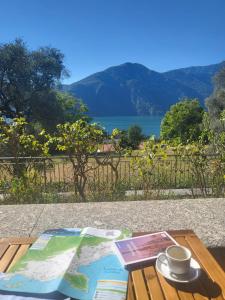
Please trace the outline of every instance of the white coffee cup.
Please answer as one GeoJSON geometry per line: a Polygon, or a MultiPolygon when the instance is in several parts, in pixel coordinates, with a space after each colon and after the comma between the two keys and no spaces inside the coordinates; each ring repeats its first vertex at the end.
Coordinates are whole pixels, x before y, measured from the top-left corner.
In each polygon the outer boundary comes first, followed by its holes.
{"type": "Polygon", "coordinates": [[[185,247],[177,245],[172,245],[174,246],[169,246],[164,253],[159,254],[158,258],[162,263],[162,257],[166,258],[167,263],[171,272],[179,275],[187,273],[190,269],[191,253],[191,251],[185,247]]]}

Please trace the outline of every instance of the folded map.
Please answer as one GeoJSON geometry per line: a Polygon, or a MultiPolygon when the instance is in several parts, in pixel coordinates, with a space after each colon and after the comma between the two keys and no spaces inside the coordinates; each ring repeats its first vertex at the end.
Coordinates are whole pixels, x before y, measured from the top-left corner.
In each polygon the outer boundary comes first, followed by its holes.
{"type": "Polygon", "coordinates": [[[106,230],[87,227],[89,228],[79,229],[70,228],[49,230],[43,233],[26,253],[8,272],[1,276],[0,285],[0,291],[6,291],[10,293],[25,293],[27,297],[29,294],[44,295],[50,294],[54,292],[58,292],[69,297],[83,300],[98,299],[126,300],[126,296],[128,277],[128,273],[121,264],[116,255],[113,248],[113,242],[121,239],[130,237],[132,233],[127,230],[106,230]]]}

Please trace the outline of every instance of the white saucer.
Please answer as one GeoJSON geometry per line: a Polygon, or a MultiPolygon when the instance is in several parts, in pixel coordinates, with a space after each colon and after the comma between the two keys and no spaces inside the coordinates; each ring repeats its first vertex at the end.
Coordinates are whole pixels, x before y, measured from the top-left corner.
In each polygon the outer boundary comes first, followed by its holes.
{"type": "Polygon", "coordinates": [[[187,283],[191,282],[195,280],[199,277],[201,270],[199,263],[195,260],[196,259],[191,258],[190,267],[190,269],[188,273],[180,275],[170,272],[166,257],[161,256],[159,261],[159,259],[156,260],[156,268],[159,273],[169,280],[180,283],[187,283]]]}

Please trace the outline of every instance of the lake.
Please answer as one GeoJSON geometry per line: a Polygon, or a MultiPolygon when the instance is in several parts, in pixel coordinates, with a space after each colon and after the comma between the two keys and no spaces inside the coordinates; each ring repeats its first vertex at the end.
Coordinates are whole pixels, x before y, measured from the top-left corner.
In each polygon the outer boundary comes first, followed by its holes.
{"type": "Polygon", "coordinates": [[[93,117],[93,122],[97,122],[98,123],[103,127],[104,127],[107,132],[110,133],[112,132],[112,129],[117,128],[121,129],[126,130],[132,125],[139,125],[142,129],[143,133],[148,136],[153,135],[159,137],[160,129],[160,124],[163,117],[164,116],[110,116],[108,117],[93,117]]]}

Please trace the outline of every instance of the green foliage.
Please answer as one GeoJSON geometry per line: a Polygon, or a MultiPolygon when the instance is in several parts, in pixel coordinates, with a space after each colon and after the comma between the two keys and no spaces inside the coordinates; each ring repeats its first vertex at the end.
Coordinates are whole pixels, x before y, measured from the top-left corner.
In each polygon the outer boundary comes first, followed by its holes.
{"type": "Polygon", "coordinates": [[[125,197],[126,190],[130,189],[129,188],[129,184],[123,180],[117,180],[117,182],[112,185],[112,184],[104,182],[92,182],[89,186],[90,191],[89,192],[88,198],[90,202],[114,201],[121,201],[126,200],[126,195],[125,197]]]}
{"type": "Polygon", "coordinates": [[[210,142],[212,138],[212,134],[213,134],[210,124],[211,123],[210,118],[208,112],[204,112],[202,121],[201,130],[201,134],[199,138],[199,141],[203,144],[208,145],[210,142]]]}
{"type": "Polygon", "coordinates": [[[84,113],[88,113],[88,109],[86,105],[79,99],[74,98],[73,96],[67,93],[57,92],[56,97],[57,95],[57,102],[62,111],[62,120],[58,121],[58,124],[68,122],[74,122],[80,119],[84,119],[84,120],[88,121],[91,119],[84,113]]]}
{"type": "Polygon", "coordinates": [[[223,110],[220,115],[218,121],[218,123],[220,130],[215,130],[215,128],[213,128],[213,124],[214,120],[211,119],[208,113],[205,113],[203,120],[202,127],[202,131],[200,139],[201,142],[207,144],[210,151],[211,152],[219,156],[225,160],[225,110],[223,110]]]}
{"type": "Polygon", "coordinates": [[[74,182],[75,188],[75,192],[79,194],[82,199],[85,200],[85,188],[87,180],[87,173],[95,167],[89,166],[88,162],[91,155],[95,154],[99,148],[99,144],[103,142],[103,131],[98,127],[94,124],[90,124],[84,120],[79,120],[73,123],[58,124],[57,128],[57,137],[51,138],[52,142],[56,142],[56,149],[68,155],[73,167],[74,182]]]}
{"type": "Polygon", "coordinates": [[[154,171],[155,169],[161,161],[163,161],[167,159],[167,148],[168,148],[164,141],[163,141],[156,143],[154,137],[151,137],[143,143],[143,149],[141,150],[140,151],[138,156],[134,156],[131,160],[131,164],[133,171],[137,173],[138,178],[141,182],[142,186],[146,193],[148,193],[150,189],[154,188],[155,183],[154,180],[154,171]]]}
{"type": "Polygon", "coordinates": [[[192,100],[186,99],[182,101],[175,104],[171,106],[169,111],[165,115],[162,121],[161,125],[160,136],[164,139],[179,139],[182,143],[186,144],[190,142],[198,140],[201,133],[201,125],[204,111],[200,106],[199,101],[196,99],[192,100]]]}
{"type": "Polygon", "coordinates": [[[221,122],[221,114],[225,109],[225,68],[223,68],[215,77],[214,79],[215,85],[213,93],[206,99],[205,103],[208,109],[211,124],[210,125],[212,129],[216,131],[220,131],[220,132],[224,130],[224,127],[221,127],[222,123],[221,122]]]}
{"type": "MultiPolygon", "coordinates": [[[[224,195],[224,190],[225,158],[225,135],[224,131],[220,132],[213,130],[210,123],[210,119],[208,113],[204,113],[202,125],[202,132],[198,140],[187,145],[179,144],[173,145],[175,146],[171,148],[184,162],[188,162],[188,171],[192,176],[192,187],[197,187],[201,190],[201,195],[206,196],[212,195],[217,196],[224,195]]],[[[224,123],[223,112],[219,121],[222,123],[224,123]]],[[[225,124],[221,124],[221,128],[224,127],[225,124]]]]}
{"type": "Polygon", "coordinates": [[[114,128],[111,135],[109,138],[109,142],[112,146],[112,150],[114,154],[113,157],[111,152],[105,153],[103,159],[102,159],[97,156],[95,156],[95,162],[96,160],[98,166],[110,166],[112,173],[113,171],[114,177],[113,175],[114,180],[111,184],[111,188],[115,189],[115,186],[117,186],[119,178],[119,170],[118,170],[122,157],[123,157],[128,154],[127,149],[126,150],[127,145],[125,144],[124,143],[124,132],[117,128],[114,128]]]}
{"type": "Polygon", "coordinates": [[[120,145],[124,148],[129,148],[134,150],[137,149],[141,142],[144,138],[141,127],[137,125],[131,125],[127,131],[123,131],[121,132],[120,141],[120,145]]]}
{"type": "Polygon", "coordinates": [[[223,67],[216,75],[214,80],[215,82],[215,87],[218,89],[225,89],[225,67],[223,67]]]}
{"type": "Polygon", "coordinates": [[[63,64],[63,54],[57,49],[45,47],[35,51],[30,51],[22,40],[18,39],[11,43],[0,45],[0,80],[1,84],[0,91],[0,110],[5,117],[14,118],[20,116],[21,114],[27,117],[32,115],[32,105],[42,98],[48,97],[48,93],[54,88],[65,71],[65,68],[63,64]]]}
{"type": "MultiPolygon", "coordinates": [[[[15,118],[12,123],[7,123],[4,118],[0,118],[0,150],[1,156],[11,157],[11,164],[6,164],[4,165],[8,172],[10,174],[17,177],[24,176],[29,168],[34,167],[35,159],[30,160],[29,157],[47,156],[49,151],[48,142],[42,142],[34,135],[30,133],[31,128],[24,118],[15,118]]],[[[37,136],[40,137],[41,133],[37,136]]]]}
{"type": "Polygon", "coordinates": [[[18,39],[11,43],[0,45],[0,115],[11,119],[23,116],[28,120],[36,123],[40,123],[42,127],[53,131],[58,123],[62,123],[67,121],[72,122],[84,116],[87,109],[85,105],[79,100],[65,93],[57,92],[56,89],[60,82],[60,79],[68,74],[63,63],[64,56],[58,49],[47,47],[43,47],[34,51],[30,51],[22,40],[18,39]]]}
{"type": "Polygon", "coordinates": [[[32,121],[36,123],[41,125],[40,127],[44,128],[51,132],[55,131],[57,124],[61,124],[67,122],[74,122],[77,120],[82,118],[86,120],[90,120],[86,114],[87,108],[80,99],[79,100],[68,94],[56,91],[50,91],[46,97],[40,97],[40,99],[33,104],[32,109],[32,121]]]}
{"type": "Polygon", "coordinates": [[[20,204],[27,203],[37,203],[42,202],[42,192],[40,182],[36,185],[32,178],[27,178],[23,176],[19,177],[14,177],[10,183],[10,187],[7,191],[9,196],[5,198],[8,198],[8,202],[15,203],[22,203],[20,204]]]}
{"type": "Polygon", "coordinates": [[[200,141],[196,141],[198,142],[193,142],[186,145],[179,144],[174,148],[176,152],[184,162],[188,161],[189,171],[188,169],[189,172],[192,176],[193,180],[192,187],[192,192],[194,187],[199,187],[203,196],[207,196],[209,193],[208,188],[209,184],[208,179],[209,178],[208,174],[210,158],[207,152],[208,148],[200,141]]]}
{"type": "Polygon", "coordinates": [[[137,125],[132,125],[134,126],[130,126],[128,130],[128,143],[131,147],[133,149],[137,149],[140,143],[143,139],[144,137],[142,132],[142,128],[141,127],[137,125]]]}
{"type": "Polygon", "coordinates": [[[109,140],[113,147],[112,147],[114,152],[118,155],[120,155],[125,154],[126,150],[126,148],[122,143],[123,136],[125,132],[117,128],[114,128],[111,135],[109,138],[111,139],[109,140]]]}
{"type": "Polygon", "coordinates": [[[39,140],[32,134],[29,133],[30,127],[24,118],[15,118],[12,123],[7,123],[4,118],[0,118],[0,142],[1,150],[5,149],[5,153],[0,153],[8,156],[17,157],[37,156],[45,154],[46,156],[48,153],[48,147],[46,147],[46,144],[41,144],[39,140]]]}
{"type": "Polygon", "coordinates": [[[213,177],[213,184],[214,194],[220,195],[224,192],[225,170],[225,67],[214,77],[215,86],[214,91],[211,96],[206,99],[206,105],[208,109],[208,115],[204,123],[202,136],[203,135],[207,136],[209,146],[212,152],[216,154],[216,158],[215,158],[210,171],[213,177]]]}
{"type": "Polygon", "coordinates": [[[214,181],[217,194],[221,194],[222,191],[224,191],[225,175],[225,123],[225,110],[221,113],[219,121],[220,123],[220,128],[224,128],[223,129],[222,131],[216,131],[211,129],[209,137],[211,148],[212,146],[212,152],[216,154],[216,158],[212,167],[211,171],[214,175],[215,180],[214,181]]]}
{"type": "Polygon", "coordinates": [[[57,143],[57,150],[61,151],[70,156],[74,156],[79,157],[88,156],[94,153],[98,150],[99,143],[102,142],[103,132],[100,128],[95,126],[95,124],[90,124],[84,120],[79,120],[73,123],[66,123],[57,125],[57,135],[56,139],[57,143]]]}

